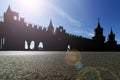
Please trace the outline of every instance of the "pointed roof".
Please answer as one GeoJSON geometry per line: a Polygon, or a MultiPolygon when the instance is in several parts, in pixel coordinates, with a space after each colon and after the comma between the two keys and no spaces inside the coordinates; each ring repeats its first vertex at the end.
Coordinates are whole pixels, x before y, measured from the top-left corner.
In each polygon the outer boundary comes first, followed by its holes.
{"type": "Polygon", "coordinates": [[[108,36],[108,41],[110,44],[116,44],[117,42],[115,40],[115,35],[112,30],[112,27],[110,33],[108,36]],[[109,41],[110,41],[111,42],[109,42],[109,41]]]}
{"type": "Polygon", "coordinates": [[[112,26],[111,28],[110,35],[114,35],[114,34],[112,30],[112,26]]]}
{"type": "Polygon", "coordinates": [[[11,11],[11,9],[10,4],[7,10],[8,11],[6,12],[11,11]]]}
{"type": "Polygon", "coordinates": [[[49,25],[49,26],[53,26],[52,21],[51,19],[49,25]]]}
{"type": "Polygon", "coordinates": [[[98,23],[97,28],[101,28],[100,21],[99,17],[98,19],[98,23]]]}
{"type": "Polygon", "coordinates": [[[51,19],[48,27],[52,29],[54,29],[53,24],[51,19]]]}

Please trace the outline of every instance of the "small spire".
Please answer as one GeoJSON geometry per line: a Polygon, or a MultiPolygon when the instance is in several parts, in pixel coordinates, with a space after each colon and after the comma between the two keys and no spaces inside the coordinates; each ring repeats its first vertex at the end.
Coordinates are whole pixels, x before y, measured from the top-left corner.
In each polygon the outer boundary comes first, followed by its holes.
{"type": "Polygon", "coordinates": [[[97,29],[102,29],[101,25],[100,24],[100,20],[98,16],[98,20],[97,29]]]}
{"type": "Polygon", "coordinates": [[[110,34],[113,34],[112,27],[111,28],[110,34]]]}
{"type": "Polygon", "coordinates": [[[53,27],[52,20],[50,19],[49,27],[53,27]]]}
{"type": "Polygon", "coordinates": [[[99,17],[98,16],[98,21],[97,28],[101,28],[100,21],[99,17]]]}
{"type": "Polygon", "coordinates": [[[50,26],[53,26],[52,21],[50,18],[50,26]]]}
{"type": "Polygon", "coordinates": [[[98,22],[100,25],[100,20],[98,16],[98,22]]]}
{"type": "Polygon", "coordinates": [[[9,4],[7,11],[11,11],[11,8],[9,4]]]}
{"type": "Polygon", "coordinates": [[[98,16],[98,27],[100,27],[100,20],[98,16]]]}
{"type": "Polygon", "coordinates": [[[50,29],[54,29],[53,24],[51,19],[48,27],[50,29]]]}

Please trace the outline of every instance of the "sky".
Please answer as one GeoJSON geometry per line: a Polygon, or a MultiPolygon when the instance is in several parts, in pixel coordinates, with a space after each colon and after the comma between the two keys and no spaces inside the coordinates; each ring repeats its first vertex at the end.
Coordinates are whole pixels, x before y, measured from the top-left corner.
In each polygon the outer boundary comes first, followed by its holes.
{"type": "Polygon", "coordinates": [[[3,13],[7,10],[8,6],[9,5],[10,5],[12,10],[18,12],[19,12],[20,16],[25,18],[25,22],[28,23],[30,23],[45,27],[49,27],[48,26],[51,19],[55,28],[56,27],[63,26],[65,30],[66,28],[67,33],[68,33],[89,38],[91,38],[94,34],[94,29],[96,28],[98,21],[98,17],[100,20],[101,26],[104,30],[104,37],[105,35],[107,41],[108,37],[109,32],[110,34],[111,26],[115,35],[116,34],[115,38],[116,38],[118,44],[120,44],[120,5],[120,0],[1,0],[0,3],[0,16],[3,16],[3,13]]]}

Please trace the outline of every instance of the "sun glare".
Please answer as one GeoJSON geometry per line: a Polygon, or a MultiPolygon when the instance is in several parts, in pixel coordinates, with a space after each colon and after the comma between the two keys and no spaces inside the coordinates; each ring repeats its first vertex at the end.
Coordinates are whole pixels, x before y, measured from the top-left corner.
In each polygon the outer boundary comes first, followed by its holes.
{"type": "Polygon", "coordinates": [[[35,7],[33,8],[37,7],[39,2],[37,1],[39,0],[20,0],[20,4],[24,7],[27,8],[25,7],[30,8],[32,8],[35,7]]]}
{"type": "Polygon", "coordinates": [[[19,0],[17,1],[13,0],[13,6],[15,4],[17,9],[21,12],[28,15],[32,15],[30,14],[34,15],[38,14],[40,12],[44,13],[43,12],[45,13],[49,7],[48,6],[48,2],[45,0],[19,0]]]}

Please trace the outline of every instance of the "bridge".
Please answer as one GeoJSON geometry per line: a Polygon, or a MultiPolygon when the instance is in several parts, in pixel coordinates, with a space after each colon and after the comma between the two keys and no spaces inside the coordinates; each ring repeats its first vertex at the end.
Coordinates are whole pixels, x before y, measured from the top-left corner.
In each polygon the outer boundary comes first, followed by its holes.
{"type": "Polygon", "coordinates": [[[20,17],[18,12],[12,11],[10,7],[10,5],[5,13],[4,12],[3,19],[1,16],[0,27],[0,50],[33,50],[37,51],[41,50],[46,51],[65,51],[71,49],[75,49],[83,51],[98,51],[111,50],[118,50],[116,51],[120,50],[119,44],[118,46],[117,43],[114,38],[115,36],[112,31],[111,35],[110,33],[109,39],[106,43],[105,41],[105,37],[103,35],[103,30],[100,25],[99,20],[98,23],[97,27],[95,30],[95,34],[92,39],[87,38],[80,36],[78,36],[67,33],[65,29],[61,26],[54,28],[52,21],[51,19],[50,22],[47,28],[44,27],[31,24],[27,24],[24,20],[24,18],[20,17]],[[33,45],[33,47],[30,46],[33,45]],[[114,40],[111,40],[112,39],[114,40]]]}

